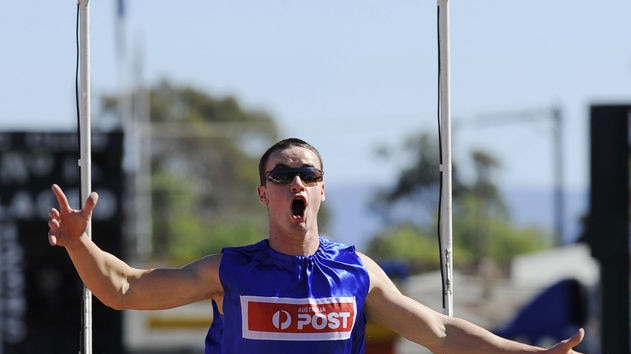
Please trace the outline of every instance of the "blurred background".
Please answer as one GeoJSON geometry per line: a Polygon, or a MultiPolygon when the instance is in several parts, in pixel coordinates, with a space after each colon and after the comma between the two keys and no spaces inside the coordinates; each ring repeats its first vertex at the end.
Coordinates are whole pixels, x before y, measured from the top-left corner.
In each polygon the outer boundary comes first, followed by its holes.
{"type": "MultiPolygon", "coordinates": [[[[321,217],[321,232],[334,239],[349,243],[378,260],[408,294],[441,311],[441,288],[436,231],[438,199],[438,72],[436,3],[406,1],[394,4],[359,1],[336,2],[252,1],[231,2],[115,0],[89,3],[94,185],[101,195],[93,232],[95,241],[135,265],[178,266],[228,245],[244,244],[266,237],[266,214],[255,195],[258,157],[269,145],[283,137],[299,137],[313,144],[323,155],[327,198],[321,217]]],[[[593,189],[593,119],[598,116],[626,118],[631,97],[631,48],[628,43],[629,1],[497,1],[450,2],[452,142],[454,173],[454,313],[503,335],[544,346],[584,325],[589,333],[581,350],[592,353],[628,352],[628,265],[604,265],[600,260],[622,250],[628,263],[628,233],[588,227],[593,189]],[[627,300],[619,319],[627,335],[620,347],[603,347],[603,273],[610,266],[620,271],[622,282],[611,280],[612,287],[627,300]],[[617,247],[594,251],[594,241],[617,247]],[[594,234],[611,234],[617,241],[594,238],[594,234]],[[532,331],[549,322],[551,329],[532,331]]],[[[62,249],[50,249],[46,241],[46,210],[54,204],[50,183],[60,183],[78,207],[77,77],[77,3],[7,2],[0,15],[0,35],[3,43],[0,112],[0,245],[1,257],[0,353],[76,352],[79,345],[80,284],[62,249]]],[[[213,313],[208,302],[170,312],[117,312],[102,307],[95,299],[95,345],[99,353],[199,353],[213,313]]],[[[367,352],[418,353],[420,349],[383,329],[370,326],[367,352]]],[[[610,128],[626,135],[606,142],[611,130],[600,134],[605,143],[628,151],[627,125],[610,128]]],[[[605,165],[605,181],[628,178],[628,169],[605,165]]],[[[610,193],[628,198],[628,191],[618,189],[610,193]]]]}

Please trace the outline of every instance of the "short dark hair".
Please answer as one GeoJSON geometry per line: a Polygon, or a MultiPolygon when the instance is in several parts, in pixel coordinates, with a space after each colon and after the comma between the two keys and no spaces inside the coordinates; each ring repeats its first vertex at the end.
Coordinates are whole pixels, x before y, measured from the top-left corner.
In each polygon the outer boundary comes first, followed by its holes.
{"type": "Polygon", "coordinates": [[[283,150],[293,146],[305,148],[315,153],[320,163],[320,169],[323,169],[323,165],[322,158],[320,154],[317,149],[308,143],[303,140],[296,138],[288,138],[277,142],[265,151],[261,158],[259,162],[259,172],[260,184],[265,186],[266,177],[265,175],[267,171],[265,170],[267,162],[269,158],[272,153],[278,150],[283,150]]]}

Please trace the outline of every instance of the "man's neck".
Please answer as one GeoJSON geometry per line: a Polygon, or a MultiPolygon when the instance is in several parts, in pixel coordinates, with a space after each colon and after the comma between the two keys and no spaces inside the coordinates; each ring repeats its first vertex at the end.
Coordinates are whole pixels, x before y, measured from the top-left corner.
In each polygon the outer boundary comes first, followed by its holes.
{"type": "Polygon", "coordinates": [[[270,247],[276,251],[284,254],[298,256],[309,256],[314,254],[319,247],[319,236],[317,232],[313,233],[307,233],[298,235],[270,233],[269,238],[270,247]]]}

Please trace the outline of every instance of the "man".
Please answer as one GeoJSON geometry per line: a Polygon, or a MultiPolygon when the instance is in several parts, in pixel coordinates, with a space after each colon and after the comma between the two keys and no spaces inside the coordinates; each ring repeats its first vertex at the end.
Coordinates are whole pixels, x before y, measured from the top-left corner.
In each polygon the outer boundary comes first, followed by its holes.
{"type": "Polygon", "coordinates": [[[285,139],[266,150],[259,163],[260,184],[257,188],[259,200],[267,206],[269,217],[269,238],[250,246],[226,248],[219,254],[209,255],[178,269],[139,269],[131,267],[116,257],[99,249],[85,234],[87,223],[99,197],[94,193],[90,194],[83,210],[72,210],[58,185],[52,187],[59,204],[59,209],[50,209],[48,237],[50,244],[65,247],[85,285],[105,304],[116,309],[166,309],[205,299],[212,299],[215,317],[207,338],[206,353],[315,353],[338,354],[363,353],[366,318],[391,329],[408,339],[426,347],[436,353],[531,353],[535,352],[575,354],[572,348],[581,342],[584,334],[582,329],[574,336],[546,350],[504,339],[462,319],[445,316],[402,294],[384,272],[373,260],[349,246],[333,242],[319,235],[317,219],[319,208],[325,197],[321,156],[315,148],[300,139],[285,139]]]}

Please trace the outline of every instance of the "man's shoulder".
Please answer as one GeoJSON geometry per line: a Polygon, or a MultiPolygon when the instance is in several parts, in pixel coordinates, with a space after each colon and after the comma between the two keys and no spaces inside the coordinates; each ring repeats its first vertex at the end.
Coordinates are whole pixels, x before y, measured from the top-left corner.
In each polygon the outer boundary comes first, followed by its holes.
{"type": "Polygon", "coordinates": [[[356,252],[356,248],[353,244],[349,244],[338,241],[336,241],[326,236],[324,236],[320,235],[319,240],[320,238],[320,243],[321,247],[342,249],[354,252],[356,252]]]}
{"type": "Polygon", "coordinates": [[[269,247],[269,242],[267,239],[263,239],[259,241],[251,244],[235,246],[226,247],[222,249],[222,253],[235,252],[242,252],[253,251],[269,247]]]}

